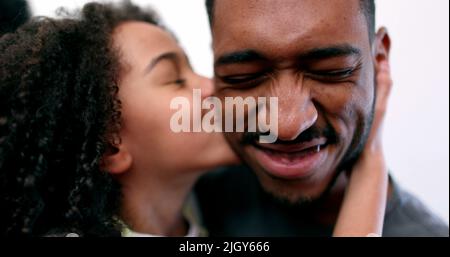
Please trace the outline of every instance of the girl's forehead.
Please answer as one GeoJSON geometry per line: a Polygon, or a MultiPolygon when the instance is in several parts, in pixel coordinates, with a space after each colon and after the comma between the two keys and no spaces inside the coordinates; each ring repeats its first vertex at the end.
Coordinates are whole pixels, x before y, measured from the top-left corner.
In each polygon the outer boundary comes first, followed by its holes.
{"type": "Polygon", "coordinates": [[[150,57],[154,55],[157,55],[162,52],[182,52],[181,48],[173,36],[160,27],[149,23],[138,21],[129,21],[121,24],[114,30],[113,37],[114,45],[121,50],[122,55],[130,57],[130,59],[135,58],[150,57]]]}

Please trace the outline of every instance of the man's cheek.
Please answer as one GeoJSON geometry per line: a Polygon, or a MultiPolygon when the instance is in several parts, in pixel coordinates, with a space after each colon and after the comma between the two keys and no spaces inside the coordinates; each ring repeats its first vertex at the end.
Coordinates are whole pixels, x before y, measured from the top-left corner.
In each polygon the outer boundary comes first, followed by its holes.
{"type": "Polygon", "coordinates": [[[243,133],[231,132],[225,132],[225,137],[227,141],[234,150],[235,151],[241,154],[243,153],[243,149],[244,147],[242,144],[242,139],[243,133]]]}
{"type": "Polygon", "coordinates": [[[324,90],[320,96],[316,98],[318,106],[320,104],[319,112],[319,116],[322,116],[326,123],[328,123],[333,129],[337,137],[337,144],[338,142],[342,151],[349,145],[353,134],[355,132],[359,117],[365,112],[362,102],[359,100],[360,96],[353,90],[349,87],[346,88],[341,88],[338,90],[324,90]]]}
{"type": "Polygon", "coordinates": [[[375,101],[375,94],[373,86],[369,85],[370,86],[360,86],[354,90],[352,96],[351,101],[349,101],[346,113],[347,118],[355,124],[361,123],[363,125],[368,125],[363,123],[367,122],[372,115],[374,105],[375,101]]]}
{"type": "Polygon", "coordinates": [[[368,65],[364,71],[359,78],[355,85],[353,91],[352,89],[353,94],[353,98],[355,99],[356,104],[355,108],[356,108],[366,115],[370,115],[372,111],[375,100],[376,82],[375,84],[373,71],[368,65]]]}

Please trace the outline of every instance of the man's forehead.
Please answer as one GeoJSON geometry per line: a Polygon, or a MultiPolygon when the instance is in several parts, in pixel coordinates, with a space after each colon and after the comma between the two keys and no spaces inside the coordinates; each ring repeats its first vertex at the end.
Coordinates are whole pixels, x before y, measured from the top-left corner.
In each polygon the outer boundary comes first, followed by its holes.
{"type": "Polygon", "coordinates": [[[255,18],[258,15],[262,15],[266,17],[273,15],[273,17],[279,17],[286,13],[291,20],[293,18],[292,14],[297,13],[297,16],[315,16],[319,13],[346,12],[357,11],[361,11],[361,0],[228,0],[226,1],[215,1],[214,9],[219,11],[214,13],[214,17],[219,17],[223,14],[230,15],[235,18],[245,18],[251,15],[251,19],[255,18]]]}
{"type": "Polygon", "coordinates": [[[229,0],[225,1],[216,1],[213,30],[215,52],[224,52],[237,50],[243,48],[266,48],[277,52],[300,46],[297,44],[304,44],[304,47],[319,47],[331,44],[346,44],[350,41],[357,41],[363,35],[368,35],[364,14],[360,10],[359,0],[237,0],[229,0]]]}

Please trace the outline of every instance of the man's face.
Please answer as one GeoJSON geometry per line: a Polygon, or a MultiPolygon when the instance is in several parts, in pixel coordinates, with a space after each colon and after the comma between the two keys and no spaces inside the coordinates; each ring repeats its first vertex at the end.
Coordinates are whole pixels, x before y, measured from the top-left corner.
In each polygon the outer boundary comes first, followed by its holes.
{"type": "Polygon", "coordinates": [[[264,188],[275,195],[293,202],[317,198],[326,190],[337,173],[360,153],[371,124],[374,99],[374,63],[366,18],[358,0],[229,0],[216,2],[214,12],[213,33],[213,47],[215,58],[215,75],[216,93],[218,97],[278,97],[278,141],[272,144],[260,144],[257,137],[249,133],[226,133],[226,137],[232,147],[255,172],[264,188]]]}

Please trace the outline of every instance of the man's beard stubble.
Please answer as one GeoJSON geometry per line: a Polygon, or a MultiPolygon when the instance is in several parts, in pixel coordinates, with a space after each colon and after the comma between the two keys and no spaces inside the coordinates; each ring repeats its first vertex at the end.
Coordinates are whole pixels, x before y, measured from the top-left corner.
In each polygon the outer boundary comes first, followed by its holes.
{"type": "MultiPolygon", "coordinates": [[[[334,174],[324,191],[317,196],[290,194],[286,195],[286,193],[282,194],[274,189],[264,185],[259,177],[258,178],[263,186],[264,190],[279,201],[288,203],[291,205],[295,205],[304,207],[319,204],[328,198],[338,179],[343,172],[351,171],[354,165],[358,160],[362,153],[366,144],[373,123],[376,99],[376,92],[374,86],[374,98],[369,116],[364,119],[362,114],[355,118],[359,121],[356,126],[355,132],[349,147],[334,172],[334,174]]],[[[285,144],[293,144],[310,141],[313,139],[320,137],[326,137],[328,144],[336,144],[340,140],[334,128],[333,128],[328,121],[326,126],[324,129],[320,129],[314,126],[301,133],[298,138],[290,142],[278,141],[274,143],[285,144]]],[[[257,141],[262,133],[244,132],[239,146],[242,150],[246,146],[253,145],[256,139],[257,141]]],[[[271,176],[266,172],[264,173],[270,176],[272,180],[279,180],[276,182],[280,184],[289,182],[282,179],[271,176]]],[[[247,165],[248,165],[238,150],[231,144],[234,149],[247,165]]]]}

